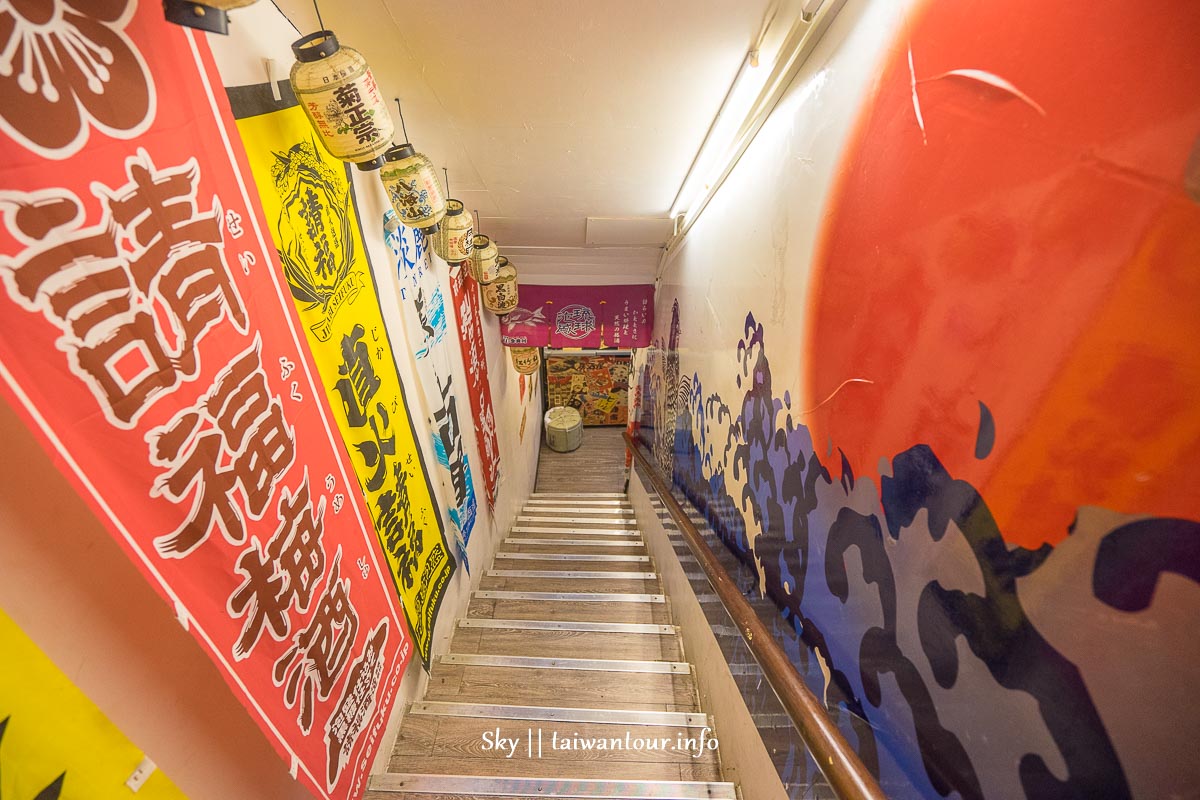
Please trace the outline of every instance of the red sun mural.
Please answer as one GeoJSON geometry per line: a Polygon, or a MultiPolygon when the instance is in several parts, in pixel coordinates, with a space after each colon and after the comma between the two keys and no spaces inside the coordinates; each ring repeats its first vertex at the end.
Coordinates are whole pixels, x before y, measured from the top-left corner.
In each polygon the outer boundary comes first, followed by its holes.
{"type": "Polygon", "coordinates": [[[1127,513],[1200,518],[1200,493],[1191,488],[1200,469],[1200,203],[1186,188],[1200,148],[1200,4],[1184,3],[1126,14],[1113,3],[1015,1],[1003,3],[930,3],[917,12],[882,64],[875,96],[867,105],[846,152],[818,258],[809,340],[812,395],[803,406],[818,450],[831,440],[863,471],[919,442],[930,445],[952,474],[979,487],[1009,542],[1032,548],[1064,539],[1079,506],[1097,505],[1127,513]],[[994,447],[979,441],[982,403],[995,421],[994,447]]]}

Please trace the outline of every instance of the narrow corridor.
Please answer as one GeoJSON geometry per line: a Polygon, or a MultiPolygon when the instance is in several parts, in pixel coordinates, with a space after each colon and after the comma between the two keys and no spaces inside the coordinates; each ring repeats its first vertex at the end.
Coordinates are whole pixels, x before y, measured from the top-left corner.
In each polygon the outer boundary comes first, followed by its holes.
{"type": "Polygon", "coordinates": [[[645,0],[418,3],[412,0],[0,0],[0,800],[128,797],[144,800],[698,800],[1200,800],[1200,373],[1200,0],[1142,4],[1072,0],[645,0]]]}

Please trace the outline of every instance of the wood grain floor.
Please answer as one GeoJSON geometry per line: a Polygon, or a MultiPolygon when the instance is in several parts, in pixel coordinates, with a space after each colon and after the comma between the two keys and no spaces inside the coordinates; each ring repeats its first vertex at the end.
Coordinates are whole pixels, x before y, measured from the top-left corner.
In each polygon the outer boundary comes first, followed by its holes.
{"type": "Polygon", "coordinates": [[[584,429],[582,445],[577,450],[567,453],[559,453],[542,444],[539,457],[539,465],[535,488],[535,492],[623,492],[625,477],[625,447],[622,435],[624,427],[590,427],[584,429]]]}
{"type": "MultiPolygon", "coordinates": [[[[582,560],[578,556],[646,556],[641,536],[589,535],[623,517],[629,508],[579,504],[590,511],[585,521],[545,522],[564,513],[528,504],[522,514],[541,518],[536,524],[553,532],[511,533],[490,569],[597,574],[602,577],[498,577],[485,573],[463,620],[498,620],[499,628],[456,624],[449,657],[485,657],[488,664],[434,662],[424,699],[407,712],[388,769],[406,783],[416,776],[465,776],[628,781],[722,781],[719,751],[696,752],[695,740],[704,724],[712,724],[701,709],[693,669],[663,665],[687,660],[657,573],[651,578],[606,577],[604,572],[658,572],[653,562],[582,560]],[[669,627],[597,631],[524,629],[521,620],[581,623],[627,623],[669,627]],[[593,597],[626,592],[657,597],[661,602],[548,598],[543,593],[580,593],[593,597]],[[490,591],[539,593],[536,599],[479,596],[490,591]],[[511,559],[504,554],[563,554],[563,559],[511,559]],[[510,661],[507,657],[546,659],[588,659],[584,662],[510,661]],[[666,717],[626,716],[625,712],[666,712],[666,717]],[[529,539],[555,539],[573,542],[530,544],[529,539]],[[555,717],[582,717],[593,721],[563,721],[555,717]],[[499,738],[510,744],[494,746],[499,738]]],[[[612,467],[603,486],[598,480],[581,488],[578,474],[568,482],[567,453],[546,461],[545,450],[537,484],[539,492],[620,491],[624,473],[612,467]]],[[[584,446],[608,447],[613,464],[624,465],[618,429],[587,429],[584,446]]],[[[452,800],[469,795],[428,793],[426,785],[419,792],[372,790],[367,799],[452,800]]]]}

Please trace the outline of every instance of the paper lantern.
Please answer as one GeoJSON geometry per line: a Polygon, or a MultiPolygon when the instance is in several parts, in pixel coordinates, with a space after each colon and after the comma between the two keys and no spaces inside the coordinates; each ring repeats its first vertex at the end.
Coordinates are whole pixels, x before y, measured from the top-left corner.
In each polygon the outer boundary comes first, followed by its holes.
{"type": "Polygon", "coordinates": [[[167,21],[188,27],[224,35],[228,34],[228,18],[227,11],[251,5],[258,0],[206,0],[202,3],[191,0],[163,0],[164,15],[167,21]]]}
{"type": "Polygon", "coordinates": [[[332,31],[322,30],[297,40],[291,47],[297,59],[290,73],[291,86],[326,150],[340,160],[356,163],[361,170],[377,169],[383,164],[382,155],[391,147],[394,125],[385,101],[363,56],[352,48],[342,47],[332,31]]]}
{"type": "Polygon", "coordinates": [[[431,240],[431,249],[445,261],[452,264],[466,261],[471,257],[473,246],[473,218],[461,202],[455,199],[447,199],[446,214],[437,233],[431,240]]]}
{"type": "Polygon", "coordinates": [[[480,284],[492,281],[497,277],[498,253],[496,246],[487,235],[477,234],[473,238],[473,247],[471,257],[471,275],[480,284]]]}
{"type": "Polygon", "coordinates": [[[511,359],[514,367],[518,373],[526,375],[533,374],[538,371],[540,364],[540,350],[535,347],[515,347],[509,349],[511,359]]]}
{"type": "Polygon", "coordinates": [[[507,264],[499,270],[495,280],[481,284],[484,305],[489,311],[502,316],[512,311],[517,307],[518,299],[517,274],[515,268],[507,264]]]}
{"type": "Polygon", "coordinates": [[[385,163],[379,174],[391,204],[401,223],[411,228],[419,228],[427,234],[437,233],[439,223],[447,212],[447,205],[440,181],[430,160],[423,154],[416,152],[411,144],[405,143],[391,147],[385,154],[385,163]]]}

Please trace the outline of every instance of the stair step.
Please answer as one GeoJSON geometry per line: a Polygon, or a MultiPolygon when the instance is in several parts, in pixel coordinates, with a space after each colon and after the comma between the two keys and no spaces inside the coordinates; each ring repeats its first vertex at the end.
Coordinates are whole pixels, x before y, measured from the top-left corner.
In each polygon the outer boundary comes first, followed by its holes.
{"type": "Polygon", "coordinates": [[[593,507],[581,505],[561,506],[535,505],[527,505],[522,509],[522,513],[533,513],[550,514],[554,513],[567,514],[580,514],[592,516],[599,516],[633,518],[635,514],[631,508],[617,507],[593,507]]]}
{"type": "Polygon", "coordinates": [[[458,627],[463,628],[522,630],[539,630],[614,633],[626,633],[660,635],[675,635],[679,630],[674,625],[639,623],[587,622],[559,620],[493,619],[481,618],[463,618],[458,621],[458,627]]]}
{"type": "Polygon", "coordinates": [[[644,541],[613,541],[548,538],[535,538],[525,539],[508,537],[504,540],[502,544],[511,545],[536,546],[609,547],[645,547],[644,541]]]}
{"type": "Polygon", "coordinates": [[[657,580],[658,576],[656,572],[596,571],[551,570],[524,570],[488,569],[485,574],[490,577],[505,578],[552,578],[575,579],[615,579],[619,578],[628,579],[657,580]]]}
{"type": "Polygon", "coordinates": [[[526,506],[535,505],[557,505],[570,504],[576,506],[613,507],[628,508],[632,508],[631,504],[625,500],[615,500],[578,499],[574,500],[541,498],[543,499],[531,499],[527,501],[526,506]]]}
{"type": "Polygon", "coordinates": [[[599,518],[551,516],[539,516],[522,514],[517,517],[517,522],[532,522],[540,524],[547,523],[584,524],[601,524],[626,527],[637,527],[637,519],[611,517],[599,518]]]}
{"type": "Polygon", "coordinates": [[[622,563],[649,563],[651,558],[647,555],[621,555],[574,553],[512,552],[497,552],[494,557],[513,560],[550,561],[605,562],[622,563]]]}
{"type": "Polygon", "coordinates": [[[468,608],[467,619],[509,619],[538,620],[547,619],[567,621],[635,623],[642,624],[671,624],[670,612],[665,604],[651,603],[568,601],[557,602],[515,599],[490,599],[473,596],[468,608]]]}
{"type": "Polygon", "coordinates": [[[627,499],[627,494],[620,492],[588,492],[582,493],[560,492],[535,492],[530,495],[531,498],[537,499],[560,498],[601,499],[609,499],[614,498],[623,499],[627,499]]]}
{"type": "Polygon", "coordinates": [[[723,782],[673,781],[634,781],[582,779],[467,776],[463,775],[425,775],[409,773],[386,773],[370,777],[368,787],[371,792],[459,795],[467,797],[496,797],[528,796],[577,799],[604,798],[608,800],[738,800],[734,784],[723,782]]]}
{"type": "MultiPolygon", "coordinates": [[[[680,729],[647,730],[645,739],[637,736],[637,731],[630,730],[631,749],[627,751],[584,751],[578,754],[554,750],[572,746],[575,738],[571,731],[556,732],[524,727],[518,729],[501,725],[497,734],[495,728],[474,731],[472,736],[457,738],[458,749],[445,756],[435,749],[432,755],[416,754],[395,758],[388,771],[413,774],[449,774],[491,776],[511,776],[560,778],[567,775],[574,779],[610,779],[615,775],[627,780],[721,780],[718,765],[711,763],[697,764],[684,752],[669,760],[649,758],[631,747],[642,746],[651,736],[657,740],[666,739],[672,744],[680,738],[680,729]],[[518,747],[512,758],[506,756],[511,744],[500,754],[494,740],[501,737],[518,740],[518,747]],[[468,747],[471,755],[462,755],[462,750],[468,747]],[[485,743],[485,733],[494,738],[485,743]]],[[[611,729],[608,737],[579,733],[579,737],[624,742],[624,731],[618,738],[611,729]]],[[[436,797],[465,800],[462,795],[436,795],[436,797]]],[[[426,794],[418,793],[399,796],[427,798],[426,794]]],[[[398,796],[378,793],[370,796],[380,798],[398,796]]]]}
{"type": "Polygon", "coordinates": [[[496,576],[484,573],[480,583],[480,589],[487,590],[538,591],[562,593],[588,592],[611,593],[662,593],[661,581],[656,578],[610,578],[602,581],[577,579],[573,573],[567,572],[572,577],[546,577],[544,572],[535,570],[530,577],[496,576]]]}
{"type": "MultiPolygon", "coordinates": [[[[643,633],[542,629],[455,627],[449,654],[503,655],[561,658],[672,661],[684,661],[677,635],[643,633]]],[[[656,620],[642,624],[657,625],[656,620]]]]}
{"type": "MultiPolygon", "coordinates": [[[[547,668],[509,669],[498,667],[459,665],[436,663],[431,670],[425,699],[455,702],[486,703],[557,706],[567,697],[575,704],[592,708],[637,709],[653,711],[699,712],[698,699],[694,676],[687,674],[593,672],[584,677],[581,672],[547,668]]],[[[573,657],[564,651],[554,657],[573,657]]],[[[591,653],[589,657],[598,657],[601,653],[591,653]]]]}
{"type": "Polygon", "coordinates": [[[667,726],[691,728],[711,728],[712,722],[707,714],[696,712],[676,712],[641,710],[539,706],[425,700],[412,703],[409,714],[531,721],[566,722],[626,725],[667,726]]]}
{"type": "Polygon", "coordinates": [[[511,533],[553,533],[557,534],[568,533],[575,535],[618,536],[636,538],[640,539],[640,532],[635,529],[606,529],[586,528],[582,529],[557,526],[553,527],[547,526],[515,526],[511,529],[511,533]]]}
{"type": "Polygon", "coordinates": [[[691,665],[686,662],[646,660],[590,659],[565,657],[559,658],[479,654],[448,654],[440,657],[441,663],[454,665],[536,669],[547,669],[658,674],[691,674],[691,665]]]}
{"type": "Polygon", "coordinates": [[[601,592],[553,592],[486,590],[474,591],[474,596],[481,599],[553,601],[569,602],[636,603],[665,603],[665,596],[660,594],[619,593],[601,592]]]}

